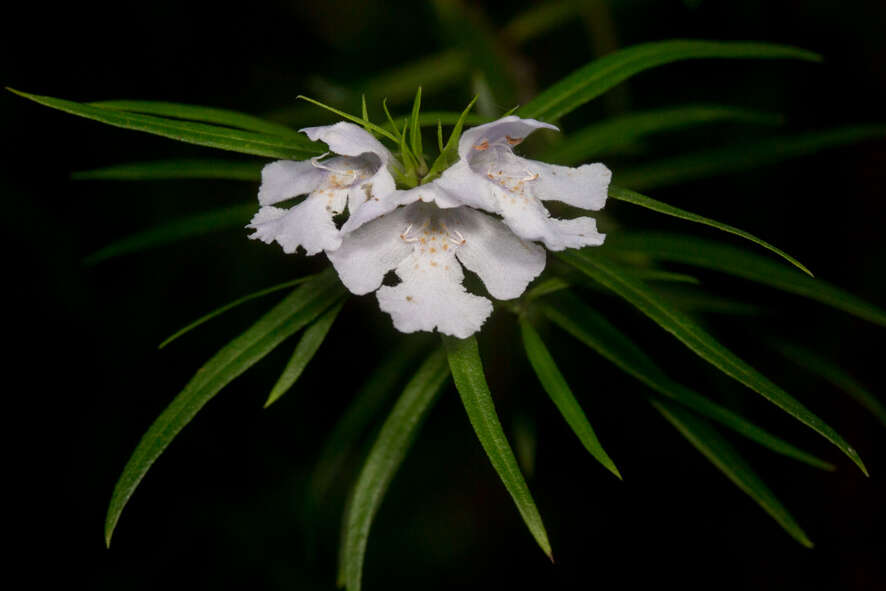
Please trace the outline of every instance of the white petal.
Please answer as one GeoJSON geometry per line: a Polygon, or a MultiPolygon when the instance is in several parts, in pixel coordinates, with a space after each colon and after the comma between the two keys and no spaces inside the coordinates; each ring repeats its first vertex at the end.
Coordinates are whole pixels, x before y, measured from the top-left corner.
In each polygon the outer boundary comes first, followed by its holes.
{"type": "Polygon", "coordinates": [[[462,204],[449,197],[435,182],[420,186],[407,190],[392,190],[385,195],[368,200],[359,207],[356,212],[351,211],[351,216],[342,227],[342,232],[351,232],[371,221],[394,210],[398,207],[410,204],[418,201],[433,203],[442,208],[449,207],[456,207],[462,204]]]}
{"type": "Polygon", "coordinates": [[[484,145],[503,142],[511,146],[516,145],[536,129],[544,128],[559,131],[556,126],[533,119],[524,119],[511,115],[486,124],[470,128],[463,133],[459,141],[458,153],[462,160],[470,160],[472,154],[486,149],[484,145]]]}
{"type": "Polygon", "coordinates": [[[353,293],[361,295],[378,289],[386,273],[394,268],[412,252],[412,246],[399,237],[408,225],[408,208],[402,208],[379,218],[353,232],[345,234],[339,248],[327,254],[344,285],[353,293]]]}
{"type": "Polygon", "coordinates": [[[387,196],[395,190],[395,182],[393,177],[387,168],[382,165],[368,178],[364,180],[361,179],[354,183],[349,192],[348,208],[352,216],[364,204],[368,202],[379,201],[387,196]]]}
{"type": "Polygon", "coordinates": [[[315,168],[310,160],[300,161],[279,160],[264,166],[262,172],[262,181],[258,196],[260,205],[271,205],[290,198],[309,193],[319,186],[326,176],[328,171],[315,168]]]}
{"type": "Polygon", "coordinates": [[[335,200],[341,201],[345,197],[339,191],[337,195],[328,196],[313,194],[300,203],[287,210],[270,206],[262,206],[247,227],[257,230],[248,237],[255,239],[259,239],[268,244],[276,240],[286,253],[294,253],[300,245],[305,249],[307,255],[312,255],[324,250],[335,250],[341,243],[341,236],[332,219],[333,214],[330,203],[335,200]]]}
{"type": "Polygon", "coordinates": [[[478,331],[492,311],[492,303],[485,298],[469,294],[461,284],[463,273],[460,266],[452,255],[431,260],[416,252],[406,258],[395,270],[403,282],[393,287],[382,286],[377,293],[380,308],[391,315],[395,327],[401,332],[432,331],[436,329],[442,333],[461,338],[465,338],[478,331]]]}
{"type": "Polygon", "coordinates": [[[382,165],[386,165],[394,158],[389,150],[367,131],[355,124],[343,121],[333,125],[313,127],[301,129],[312,141],[320,141],[325,142],[332,152],[345,156],[358,156],[369,153],[374,154],[380,158],[382,165]]]}
{"type": "Polygon", "coordinates": [[[558,251],[567,248],[580,248],[584,246],[602,244],[606,236],[596,231],[596,222],[593,218],[583,217],[570,220],[562,220],[550,217],[548,210],[536,199],[530,196],[510,195],[503,192],[499,201],[504,222],[512,231],[525,240],[542,241],[549,250],[558,251]]]}
{"type": "Polygon", "coordinates": [[[480,277],[490,294],[497,299],[512,299],[520,296],[525,290],[529,283],[541,273],[545,265],[545,249],[536,244],[522,240],[500,221],[492,217],[468,208],[459,208],[447,213],[445,219],[449,227],[460,232],[464,237],[464,243],[457,248],[456,255],[461,263],[480,277]]]}
{"type": "Polygon", "coordinates": [[[437,185],[442,191],[444,197],[448,198],[452,205],[441,205],[441,207],[451,207],[455,205],[466,205],[492,212],[498,212],[497,200],[493,193],[494,185],[486,177],[473,171],[466,160],[462,159],[444,171],[440,177],[431,183],[437,185]]]}
{"type": "Polygon", "coordinates": [[[612,173],[606,166],[600,163],[587,164],[574,168],[544,163],[537,161],[519,158],[524,161],[527,169],[539,175],[531,184],[532,193],[539,199],[560,201],[586,210],[600,210],[605,204],[612,173]]]}

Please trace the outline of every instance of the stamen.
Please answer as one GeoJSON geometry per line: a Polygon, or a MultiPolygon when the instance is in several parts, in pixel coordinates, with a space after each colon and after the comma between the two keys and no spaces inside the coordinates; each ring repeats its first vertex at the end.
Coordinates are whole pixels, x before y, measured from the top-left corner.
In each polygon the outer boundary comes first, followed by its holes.
{"type": "Polygon", "coordinates": [[[474,149],[480,151],[484,151],[488,149],[489,147],[489,143],[488,139],[484,138],[480,143],[474,146],[474,149]]]}
{"type": "Polygon", "coordinates": [[[316,168],[324,170],[339,175],[352,177],[354,181],[359,175],[354,169],[342,170],[338,170],[323,164],[319,160],[329,154],[329,151],[319,156],[310,159],[311,164],[316,168]]]}
{"type": "Polygon", "coordinates": [[[400,234],[400,238],[405,242],[410,243],[418,242],[419,240],[418,238],[410,237],[409,234],[414,224],[409,224],[404,231],[400,234]]]}
{"type": "Polygon", "coordinates": [[[505,137],[508,144],[512,146],[515,146],[521,143],[524,139],[523,137],[514,138],[508,135],[505,136],[505,137]]]}

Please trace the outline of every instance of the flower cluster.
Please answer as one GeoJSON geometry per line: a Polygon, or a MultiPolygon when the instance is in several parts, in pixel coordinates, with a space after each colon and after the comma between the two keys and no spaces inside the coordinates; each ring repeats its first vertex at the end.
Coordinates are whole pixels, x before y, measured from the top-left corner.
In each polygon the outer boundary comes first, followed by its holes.
{"type": "Polygon", "coordinates": [[[510,116],[466,130],[458,141],[458,160],[434,180],[408,189],[398,189],[391,172],[402,166],[386,147],[361,127],[347,122],[301,130],[312,140],[323,141],[336,156],[321,160],[326,155],[306,161],[276,161],[263,168],[259,199],[261,207],[248,227],[256,231],[250,237],[269,243],[276,241],[290,254],[301,246],[309,256],[324,250],[345,286],[358,296],[375,291],[382,310],[391,315],[395,327],[402,332],[435,330],[464,339],[480,329],[492,310],[491,300],[465,290],[463,267],[479,276],[491,297],[503,300],[518,298],[545,267],[545,251],[602,244],[605,236],[597,231],[594,218],[554,219],[541,201],[554,200],[591,211],[604,207],[611,174],[600,162],[572,168],[517,157],[513,148],[536,129],[557,127],[534,120],[510,116]],[[287,210],[274,205],[303,194],[308,196],[287,210]],[[384,276],[393,269],[400,281],[396,286],[383,285],[384,276]],[[348,219],[338,228],[335,217],[348,207],[348,219]]]}

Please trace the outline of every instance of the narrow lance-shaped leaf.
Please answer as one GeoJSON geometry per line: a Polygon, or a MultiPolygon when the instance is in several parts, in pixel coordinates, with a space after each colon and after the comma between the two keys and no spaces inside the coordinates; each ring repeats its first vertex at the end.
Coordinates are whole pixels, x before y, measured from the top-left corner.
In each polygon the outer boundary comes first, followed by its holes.
{"type": "Polygon", "coordinates": [[[652,401],[653,406],[699,451],[737,486],[748,495],[761,507],[795,540],[809,549],[814,545],[799,525],[766,485],[724,437],[701,418],[694,416],[688,411],[668,402],[660,401],[652,401]]]}
{"type": "Polygon", "coordinates": [[[119,256],[139,252],[180,241],[185,239],[235,227],[243,227],[255,212],[256,206],[251,204],[228,207],[182,218],[136,233],[102,248],[83,259],[83,264],[92,265],[119,256]]]}
{"type": "Polygon", "coordinates": [[[797,448],[745,419],[727,408],[716,403],[669,378],[638,346],[615,327],[601,314],[583,303],[573,294],[563,293],[557,295],[551,303],[542,305],[543,313],[553,322],[622,370],[635,378],[660,395],[676,401],[775,452],[820,469],[833,470],[833,465],[797,448]]]}
{"type": "Polygon", "coordinates": [[[720,148],[715,148],[656,161],[615,172],[615,179],[619,184],[638,189],[655,188],[708,177],[747,170],[755,170],[762,166],[819,152],[825,149],[852,144],[868,139],[886,139],[886,125],[859,125],[823,131],[818,131],[792,136],[777,137],[720,148]]]}
{"type": "Polygon", "coordinates": [[[578,438],[591,455],[620,480],[622,478],[616,466],[602,447],[591,425],[565,379],[560,372],[553,358],[538,333],[525,318],[521,318],[520,325],[525,351],[532,367],[544,388],[578,438]]]}
{"type": "Polygon", "coordinates": [[[443,149],[432,165],[428,173],[422,180],[422,184],[430,182],[441,175],[445,170],[459,159],[458,152],[458,144],[462,131],[463,126],[467,118],[470,111],[478,99],[476,95],[467,106],[455,124],[453,129],[447,142],[443,149]]]}
{"type": "Polygon", "coordinates": [[[93,106],[112,109],[215,124],[275,135],[291,136],[298,135],[298,131],[282,124],[264,119],[256,116],[227,109],[170,102],[138,100],[110,100],[89,103],[93,106]]]}
{"type": "Polygon", "coordinates": [[[421,86],[419,86],[416,95],[411,113],[410,126],[410,146],[412,153],[418,160],[421,166],[424,167],[423,150],[421,132],[421,128],[419,124],[419,119],[421,104],[421,86]]]}
{"type": "Polygon", "coordinates": [[[310,325],[306,329],[299,341],[292,356],[271,391],[264,405],[265,409],[290,390],[321,346],[345,302],[343,297],[338,304],[334,305],[310,325]]]}
{"type": "Polygon", "coordinates": [[[870,412],[882,423],[886,426],[886,406],[867,388],[860,383],[837,363],[798,345],[786,343],[780,343],[774,346],[778,352],[803,367],[812,374],[817,375],[826,380],[849,395],[870,412]]]}
{"type": "Polygon", "coordinates": [[[812,276],[811,272],[796,259],[780,249],[747,232],[734,227],[675,207],[630,190],[615,186],[610,186],[608,193],[611,198],[630,203],[667,215],[713,227],[728,233],[736,235],[755,243],[780,256],[807,274],[812,276]]]}
{"type": "Polygon", "coordinates": [[[258,182],[264,162],[248,162],[217,159],[177,159],[168,160],[124,163],[86,171],[73,172],[71,178],[75,180],[123,180],[127,181],[140,180],[203,179],[216,179],[258,182]]]}
{"type": "Polygon", "coordinates": [[[170,119],[100,107],[88,104],[50,97],[31,94],[9,89],[16,94],[45,106],[117,127],[145,132],[183,142],[230,151],[274,158],[295,159],[303,159],[317,156],[323,152],[320,144],[311,141],[304,135],[280,136],[175,119],[170,119]]]}
{"type": "Polygon", "coordinates": [[[543,153],[543,160],[565,165],[579,164],[652,134],[668,132],[709,123],[722,122],[736,122],[769,125],[779,124],[783,118],[777,115],[722,105],[688,105],[637,112],[605,120],[566,135],[563,140],[543,153]]]}
{"type": "Polygon", "coordinates": [[[398,390],[398,386],[402,384],[403,378],[415,364],[416,357],[427,350],[426,343],[416,343],[414,336],[406,339],[383,359],[355,395],[327,437],[320,453],[310,480],[313,502],[325,496],[334,478],[340,475],[344,460],[353,451],[373,420],[398,390]]]}
{"type": "Polygon", "coordinates": [[[348,591],[359,591],[367,541],[371,525],[391,481],[406,455],[449,374],[444,355],[438,349],[425,361],[407,385],[382,427],[355,485],[349,502],[342,561],[348,591]]]}
{"type": "Polygon", "coordinates": [[[674,307],[643,284],[624,275],[617,266],[599,256],[584,252],[558,252],[561,259],[572,265],[626,300],[664,329],[686,345],[689,349],[721,371],[760,394],[829,440],[842,451],[867,475],[867,470],[857,453],[846,441],[827,424],[798,401],[738,357],[708,334],[689,317],[674,307]]]}
{"type": "Polygon", "coordinates": [[[886,327],[886,312],[842,289],[818,279],[814,279],[765,257],[724,243],[682,234],[618,232],[607,238],[605,253],[616,256],[641,256],[646,259],[679,263],[715,270],[774,287],[781,290],[815,300],[880,325],[886,327]]]}
{"type": "Polygon", "coordinates": [[[105,543],[109,544],[122,510],[148,470],[175,437],[221,389],[256,363],[287,338],[312,321],[343,295],[344,291],[334,271],[328,270],[301,286],[268,312],[246,331],[223,348],[198,370],[182,391],[154,422],[142,438],[126,465],[120,478],[117,482],[109,505],[105,527],[105,543]]]}
{"type": "Polygon", "coordinates": [[[194,329],[208,321],[244,303],[299,284],[315,277],[312,275],[281,283],[246,295],[220,307],[199,318],[180,329],[165,339],[158,345],[158,349],[162,349],[169,344],[194,329]]]}
{"type": "Polygon", "coordinates": [[[665,64],[683,60],[705,58],[769,59],[798,59],[810,61],[820,61],[821,57],[812,52],[787,46],[760,43],[693,40],[672,40],[636,45],[616,52],[594,61],[577,70],[550,87],[519,109],[520,116],[553,121],[567,114],[583,104],[595,98],[628,78],[642,71],[665,64]]]}
{"type": "Polygon", "coordinates": [[[471,423],[485,452],[515,503],[520,514],[536,541],[548,557],[552,557],[550,544],[540,516],[497,416],[494,405],[484,374],[476,339],[472,337],[465,339],[444,336],[443,341],[446,349],[453,378],[471,423]]]}

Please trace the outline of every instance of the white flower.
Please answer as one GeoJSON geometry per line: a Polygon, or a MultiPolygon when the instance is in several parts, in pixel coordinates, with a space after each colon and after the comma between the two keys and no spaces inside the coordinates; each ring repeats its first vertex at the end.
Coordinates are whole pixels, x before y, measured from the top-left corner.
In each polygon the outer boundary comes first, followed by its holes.
{"type": "Polygon", "coordinates": [[[605,204],[611,173],[602,163],[588,164],[573,168],[549,164],[516,156],[512,149],[535,130],[541,128],[557,130],[555,126],[535,120],[509,116],[487,124],[471,128],[461,135],[458,151],[460,159],[434,182],[452,199],[466,205],[501,215],[505,224],[523,239],[543,242],[548,249],[557,250],[602,244],[605,236],[597,231],[595,219],[588,217],[563,220],[551,217],[541,200],[556,200],[585,210],[600,210],[605,204]]]}
{"type": "Polygon", "coordinates": [[[335,250],[341,243],[341,235],[333,220],[347,206],[352,215],[367,199],[376,199],[394,190],[395,184],[387,165],[394,163],[392,153],[370,134],[358,126],[347,122],[341,122],[333,125],[301,129],[313,141],[319,140],[327,144],[330,150],[339,156],[320,162],[320,157],[305,161],[275,161],[264,167],[258,201],[262,206],[247,227],[256,230],[250,237],[268,243],[277,241],[286,253],[293,253],[301,245],[309,256],[324,250],[335,250]],[[304,194],[309,196],[287,210],[272,205],[304,194]]]}
{"type": "MultiPolygon", "coordinates": [[[[415,202],[369,221],[346,235],[338,249],[327,254],[346,287],[355,294],[362,295],[376,290],[381,309],[391,315],[396,328],[402,332],[438,331],[460,338],[466,338],[478,330],[492,311],[489,299],[468,293],[462,284],[464,277],[462,266],[478,275],[491,295],[498,299],[511,299],[520,296],[531,281],[542,272],[545,264],[544,249],[515,235],[499,220],[467,207],[443,209],[429,203],[415,202]],[[394,286],[382,286],[384,275],[394,269],[401,282],[394,286]]],[[[396,198],[409,202],[421,199],[434,200],[433,187],[425,186],[407,191],[396,191],[396,198]]]]}
{"type": "Polygon", "coordinates": [[[316,159],[304,162],[278,161],[265,167],[258,199],[263,206],[249,226],[257,231],[250,237],[279,242],[287,253],[302,245],[309,255],[324,249],[347,289],[360,296],[376,290],[381,309],[391,315],[396,328],[403,332],[434,330],[464,339],[479,330],[493,309],[489,299],[469,293],[463,285],[463,267],[477,274],[492,297],[505,300],[519,297],[545,267],[545,251],[535,240],[554,250],[603,244],[605,236],[597,232],[595,219],[586,216],[567,220],[553,219],[541,200],[557,200],[583,209],[598,210],[605,204],[611,172],[600,163],[571,168],[520,158],[512,149],[537,128],[558,128],[538,121],[511,116],[464,131],[458,146],[459,160],[434,181],[406,190],[397,190],[387,166],[400,166],[387,149],[362,128],[344,122],[331,126],[304,129],[311,139],[324,141],[338,156],[321,163],[316,159]],[[287,211],[270,205],[304,193],[309,196],[287,211]],[[332,217],[343,211],[346,203],[350,216],[338,231],[332,217]],[[382,285],[386,274],[393,270],[400,279],[397,285],[382,285]],[[500,220],[477,210],[483,210],[502,216],[500,220]]]}

